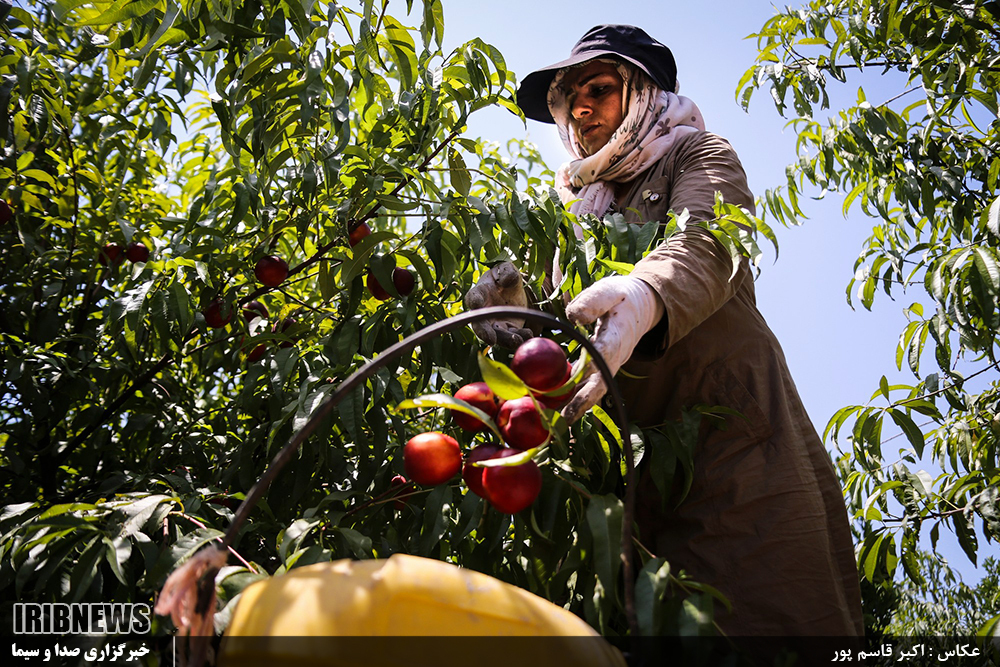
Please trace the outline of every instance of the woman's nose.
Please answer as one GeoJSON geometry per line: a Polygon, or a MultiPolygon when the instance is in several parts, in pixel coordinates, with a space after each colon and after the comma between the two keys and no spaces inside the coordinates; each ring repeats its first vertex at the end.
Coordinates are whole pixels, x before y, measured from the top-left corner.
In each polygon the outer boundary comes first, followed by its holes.
{"type": "Polygon", "coordinates": [[[572,103],[571,112],[572,117],[579,120],[586,116],[591,114],[592,110],[589,104],[578,98],[572,103]]]}

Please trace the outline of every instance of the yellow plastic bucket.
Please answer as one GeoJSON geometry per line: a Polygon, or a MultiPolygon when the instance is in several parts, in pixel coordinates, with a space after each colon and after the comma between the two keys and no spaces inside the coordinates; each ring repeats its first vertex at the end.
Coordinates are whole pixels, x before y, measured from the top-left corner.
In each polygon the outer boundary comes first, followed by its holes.
{"type": "Polygon", "coordinates": [[[388,559],[359,561],[346,560],[303,567],[251,585],[243,592],[222,643],[220,667],[294,666],[380,667],[384,665],[455,667],[512,667],[577,665],[583,667],[625,667],[623,656],[577,616],[536,595],[483,574],[438,561],[407,555],[394,555],[388,559]]]}

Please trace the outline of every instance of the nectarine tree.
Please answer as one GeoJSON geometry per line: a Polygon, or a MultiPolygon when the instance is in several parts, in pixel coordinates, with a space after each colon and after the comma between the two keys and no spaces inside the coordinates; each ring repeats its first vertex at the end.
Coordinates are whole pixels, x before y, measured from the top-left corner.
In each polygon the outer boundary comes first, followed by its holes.
{"type": "MultiPolygon", "coordinates": [[[[557,291],[572,295],[607,273],[624,270],[676,224],[625,225],[619,218],[580,220],[585,240],[579,243],[568,215],[549,189],[553,176],[531,144],[514,141],[506,152],[466,134],[468,117],[489,105],[516,111],[514,78],[497,49],[475,37],[444,50],[441,0],[407,1],[408,17],[392,16],[384,2],[231,2],[20,5],[1,4],[0,113],[0,277],[0,463],[2,492],[0,590],[5,599],[23,601],[148,601],[177,564],[220,535],[271,459],[343,380],[403,338],[460,312],[464,292],[496,261],[518,257],[536,294],[543,294],[544,269],[558,243],[564,279],[557,291]],[[406,298],[367,299],[366,277],[378,284],[406,298]],[[132,262],[110,269],[126,248],[132,262]]],[[[307,438],[242,531],[219,589],[222,608],[249,582],[287,568],[344,557],[371,558],[402,552],[448,558],[565,603],[604,632],[623,632],[620,565],[623,471],[619,427],[599,409],[568,430],[549,410],[541,415],[554,434],[536,457],[541,488],[533,504],[500,501],[513,515],[494,510],[454,474],[407,492],[407,512],[393,512],[392,480],[404,473],[404,444],[423,431],[444,431],[466,453],[495,439],[494,430],[466,432],[452,424],[446,406],[403,415],[394,406],[419,395],[450,394],[480,378],[478,340],[465,328],[426,342],[372,375],[307,438]]],[[[683,478],[687,430],[669,430],[644,437],[662,476],[683,478]]],[[[642,600],[662,600],[662,560],[639,553],[657,589],[642,600]]],[[[500,400],[528,395],[513,372],[494,388],[500,400]]],[[[507,364],[511,355],[495,348],[489,358],[507,364]]]]}

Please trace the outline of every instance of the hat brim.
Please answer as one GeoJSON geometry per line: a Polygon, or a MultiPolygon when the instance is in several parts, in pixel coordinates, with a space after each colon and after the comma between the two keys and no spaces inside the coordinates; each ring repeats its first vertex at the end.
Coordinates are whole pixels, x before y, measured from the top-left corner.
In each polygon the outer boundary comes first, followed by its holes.
{"type": "Polygon", "coordinates": [[[609,56],[626,61],[636,66],[650,76],[648,69],[641,63],[627,56],[612,50],[595,50],[577,54],[564,60],[528,74],[523,80],[516,93],[516,102],[526,117],[553,125],[555,121],[549,110],[547,101],[549,88],[558,71],[562,69],[580,64],[604,56],[609,56]]]}

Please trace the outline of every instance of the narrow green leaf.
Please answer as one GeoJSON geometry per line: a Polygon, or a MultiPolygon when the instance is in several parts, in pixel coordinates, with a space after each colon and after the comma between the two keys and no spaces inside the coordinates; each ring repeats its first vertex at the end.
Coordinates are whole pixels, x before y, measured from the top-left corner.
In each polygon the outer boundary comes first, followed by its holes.
{"type": "Polygon", "coordinates": [[[161,0],[136,0],[136,1],[124,4],[117,2],[97,17],[82,22],[78,25],[87,26],[108,25],[114,23],[119,23],[128,20],[144,16],[151,11],[159,4],[161,0]]]}
{"type": "Polygon", "coordinates": [[[670,570],[670,564],[664,558],[655,558],[647,561],[638,575],[635,587],[635,606],[641,636],[656,636],[662,634],[663,612],[661,604],[668,589],[670,570]]]}
{"type": "Polygon", "coordinates": [[[865,554],[863,551],[863,572],[867,580],[874,583],[875,572],[880,562],[879,555],[881,551],[880,547],[882,542],[885,538],[887,534],[883,533],[876,536],[872,543],[868,546],[865,554]]]}
{"type": "Polygon", "coordinates": [[[476,467],[508,467],[522,465],[545,453],[548,449],[543,445],[523,451],[519,454],[497,459],[489,459],[472,463],[476,467]]]}
{"type": "Polygon", "coordinates": [[[517,375],[504,364],[495,361],[487,357],[485,352],[480,352],[478,359],[481,376],[496,396],[505,400],[517,399],[530,394],[530,390],[517,375]]]}
{"type": "Polygon", "coordinates": [[[486,424],[493,433],[497,436],[498,440],[503,440],[493,420],[483,411],[462,400],[446,394],[437,393],[406,400],[397,404],[393,411],[422,408],[446,408],[473,416],[486,424]]]}
{"type": "Polygon", "coordinates": [[[986,227],[995,237],[1000,238],[1000,197],[998,197],[990,205],[986,212],[986,227]]]}
{"type": "Polygon", "coordinates": [[[355,246],[351,249],[352,255],[343,262],[340,273],[342,285],[349,285],[355,277],[365,270],[369,259],[381,242],[389,240],[397,240],[398,236],[393,232],[385,230],[376,231],[364,238],[355,246]]]}
{"type": "Polygon", "coordinates": [[[442,484],[435,487],[428,496],[423,506],[423,523],[420,538],[420,553],[426,556],[430,555],[441,539],[447,533],[450,522],[452,488],[446,484],[442,484]]]}
{"type": "Polygon", "coordinates": [[[919,428],[912,420],[909,416],[902,411],[894,408],[890,410],[890,415],[893,420],[900,428],[913,446],[918,457],[921,457],[924,449],[925,443],[924,435],[919,428]]]}
{"type": "Polygon", "coordinates": [[[155,32],[146,42],[142,49],[137,52],[134,57],[140,60],[144,59],[151,50],[158,44],[161,39],[173,25],[180,12],[180,6],[173,2],[169,2],[163,19],[155,32]]]}
{"type": "Polygon", "coordinates": [[[131,543],[126,539],[122,538],[118,538],[113,541],[104,536],[103,541],[106,548],[105,557],[116,578],[123,584],[128,584],[123,568],[126,564],[131,554],[131,543]]]}
{"type": "Polygon", "coordinates": [[[97,573],[99,561],[105,550],[104,544],[101,537],[93,537],[87,544],[79,558],[71,570],[69,591],[71,595],[69,602],[73,603],[81,601],[86,594],[97,573]]]}
{"type": "Polygon", "coordinates": [[[980,247],[976,247],[974,254],[974,264],[982,279],[989,287],[990,291],[994,294],[1000,293],[1000,268],[996,259],[993,255],[991,249],[980,247]]]}
{"type": "Polygon", "coordinates": [[[613,495],[595,495],[589,501],[586,512],[586,518],[593,542],[593,567],[607,595],[613,598],[617,589],[617,578],[620,565],[623,518],[623,506],[621,500],[613,495]]]}
{"type": "Polygon", "coordinates": [[[471,185],[471,178],[467,167],[463,157],[457,150],[449,150],[449,167],[450,181],[452,186],[457,192],[463,196],[468,196],[471,185]]]}
{"type": "Polygon", "coordinates": [[[342,527],[336,527],[335,531],[342,536],[357,559],[367,559],[372,557],[372,539],[354,529],[342,527]]]}
{"type": "Polygon", "coordinates": [[[969,520],[964,514],[953,514],[952,520],[959,543],[959,544],[973,565],[977,565],[978,540],[974,527],[969,520]]]}

